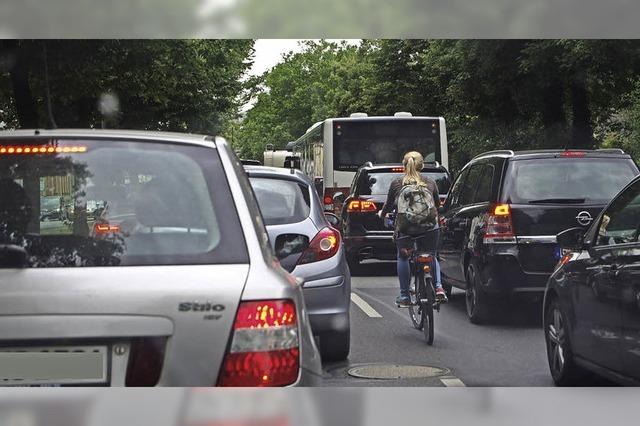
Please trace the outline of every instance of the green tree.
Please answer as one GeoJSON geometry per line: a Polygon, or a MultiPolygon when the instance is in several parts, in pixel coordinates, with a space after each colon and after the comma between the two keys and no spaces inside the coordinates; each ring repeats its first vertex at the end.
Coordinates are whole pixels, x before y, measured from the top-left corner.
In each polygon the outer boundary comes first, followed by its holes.
{"type": "Polygon", "coordinates": [[[106,122],[108,126],[138,129],[187,131],[213,133],[219,131],[225,119],[236,112],[240,93],[243,87],[241,78],[250,65],[249,57],[253,48],[252,40],[22,40],[4,42],[0,47],[3,57],[3,71],[0,77],[3,105],[15,105],[13,110],[21,127],[55,126],[64,127],[102,127],[104,118],[99,109],[100,99],[107,93],[117,100],[119,110],[106,122]]]}

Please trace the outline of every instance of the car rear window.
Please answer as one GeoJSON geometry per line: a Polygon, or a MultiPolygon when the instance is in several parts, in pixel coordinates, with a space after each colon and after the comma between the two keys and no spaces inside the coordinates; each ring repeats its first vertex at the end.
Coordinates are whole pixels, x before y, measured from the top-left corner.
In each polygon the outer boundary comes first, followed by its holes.
{"type": "MultiPolygon", "coordinates": [[[[20,246],[28,253],[28,267],[65,267],[229,263],[243,263],[248,261],[240,225],[217,151],[209,148],[177,144],[112,140],[28,140],[0,141],[0,246],[20,246]]],[[[0,258],[0,267],[11,267],[0,258]]]]}
{"type": "MultiPolygon", "coordinates": [[[[403,177],[403,173],[390,171],[376,171],[362,174],[357,190],[358,195],[385,195],[387,194],[392,181],[399,177],[403,177]]],[[[443,172],[425,172],[420,175],[436,182],[439,194],[443,195],[447,194],[451,183],[447,174],[443,172]]]]}
{"type": "Polygon", "coordinates": [[[266,225],[273,225],[295,223],[305,220],[309,216],[310,210],[310,194],[307,186],[291,180],[272,178],[254,177],[250,177],[250,181],[257,199],[262,215],[266,225]]]}
{"type": "Polygon", "coordinates": [[[509,176],[505,191],[505,196],[507,200],[514,203],[551,202],[558,200],[563,202],[575,200],[577,204],[607,204],[613,196],[629,183],[639,173],[630,159],[582,157],[582,158],[557,158],[522,160],[511,161],[509,176]]]}

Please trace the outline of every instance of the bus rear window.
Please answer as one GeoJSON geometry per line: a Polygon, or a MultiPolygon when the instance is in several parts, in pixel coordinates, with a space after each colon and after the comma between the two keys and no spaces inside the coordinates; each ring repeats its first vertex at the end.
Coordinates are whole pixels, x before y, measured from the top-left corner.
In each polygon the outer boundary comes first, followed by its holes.
{"type": "MultiPolygon", "coordinates": [[[[72,141],[68,140],[34,140],[30,143],[2,141],[0,148],[0,246],[19,246],[28,253],[28,267],[67,267],[166,264],[241,263],[247,261],[246,249],[242,242],[240,226],[217,152],[208,148],[176,144],[107,140],[72,141]]],[[[0,258],[0,267],[11,267],[0,258]]]]}
{"type": "Polygon", "coordinates": [[[354,171],[370,160],[373,164],[400,163],[405,153],[411,151],[417,151],[421,153],[427,162],[440,161],[440,141],[438,120],[420,119],[371,120],[334,120],[333,138],[334,152],[334,169],[340,171],[354,171]]]}

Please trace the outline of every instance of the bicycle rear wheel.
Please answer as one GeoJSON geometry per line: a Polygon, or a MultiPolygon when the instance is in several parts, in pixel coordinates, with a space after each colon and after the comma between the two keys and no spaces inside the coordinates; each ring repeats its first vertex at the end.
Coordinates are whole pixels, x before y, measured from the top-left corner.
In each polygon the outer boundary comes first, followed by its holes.
{"type": "Polygon", "coordinates": [[[425,319],[423,305],[420,301],[420,295],[421,289],[418,285],[419,281],[419,277],[414,274],[413,279],[410,284],[410,295],[411,303],[409,307],[409,314],[412,321],[414,327],[418,330],[422,330],[425,322],[425,319]]]}
{"type": "Polygon", "coordinates": [[[424,276],[424,286],[426,298],[426,302],[422,303],[423,319],[424,323],[423,328],[425,339],[428,345],[433,345],[434,339],[434,311],[433,304],[435,301],[435,294],[430,276],[424,276]]]}

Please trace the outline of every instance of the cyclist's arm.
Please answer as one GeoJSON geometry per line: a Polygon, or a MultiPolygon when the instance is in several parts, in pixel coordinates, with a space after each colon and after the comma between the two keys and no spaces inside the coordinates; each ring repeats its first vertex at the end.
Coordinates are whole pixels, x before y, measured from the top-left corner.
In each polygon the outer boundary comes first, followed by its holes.
{"type": "Polygon", "coordinates": [[[380,216],[383,217],[387,214],[392,212],[395,206],[398,191],[401,184],[401,180],[394,180],[391,184],[388,193],[387,198],[380,212],[380,216]]]}

